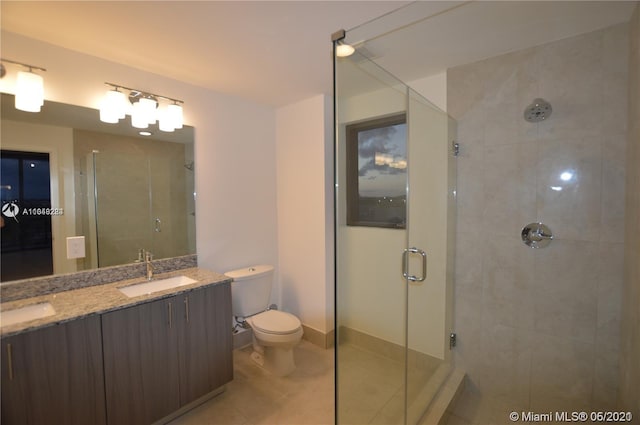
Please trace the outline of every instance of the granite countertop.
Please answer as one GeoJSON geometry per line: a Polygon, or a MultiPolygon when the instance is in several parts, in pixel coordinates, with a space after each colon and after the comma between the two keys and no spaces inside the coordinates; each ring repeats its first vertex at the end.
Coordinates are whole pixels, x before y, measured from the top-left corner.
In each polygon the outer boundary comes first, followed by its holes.
{"type": "Polygon", "coordinates": [[[201,268],[193,267],[155,275],[153,281],[183,275],[198,281],[191,284],[130,298],[120,292],[118,288],[140,283],[147,283],[146,277],[136,278],[49,294],[0,303],[0,311],[11,310],[29,305],[48,302],[52,305],[56,313],[51,316],[24,322],[18,323],[0,328],[0,335],[4,337],[61,323],[96,314],[100,314],[127,307],[188,292],[198,288],[220,283],[231,282],[232,278],[201,268]]]}

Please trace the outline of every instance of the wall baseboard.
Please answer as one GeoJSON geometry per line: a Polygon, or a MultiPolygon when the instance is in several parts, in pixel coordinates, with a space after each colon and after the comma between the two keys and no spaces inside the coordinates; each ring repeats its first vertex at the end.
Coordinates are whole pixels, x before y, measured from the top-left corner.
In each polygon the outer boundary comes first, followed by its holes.
{"type": "Polygon", "coordinates": [[[313,328],[307,326],[303,324],[302,326],[304,332],[303,339],[304,339],[319,347],[326,349],[332,348],[335,344],[335,331],[331,330],[327,334],[313,328]]]}
{"type": "MultiPolygon", "coordinates": [[[[317,346],[328,350],[334,346],[335,333],[334,329],[327,333],[324,333],[308,326],[302,325],[304,333],[302,338],[317,346]]],[[[248,345],[252,344],[252,329],[246,329],[238,332],[233,335],[233,348],[236,349],[242,348],[248,345]]]]}
{"type": "Polygon", "coordinates": [[[398,362],[404,362],[406,357],[410,367],[419,370],[423,370],[427,369],[434,370],[443,363],[443,360],[410,348],[406,354],[404,347],[395,343],[380,338],[345,326],[340,326],[338,334],[339,344],[349,343],[382,356],[398,362]]]}

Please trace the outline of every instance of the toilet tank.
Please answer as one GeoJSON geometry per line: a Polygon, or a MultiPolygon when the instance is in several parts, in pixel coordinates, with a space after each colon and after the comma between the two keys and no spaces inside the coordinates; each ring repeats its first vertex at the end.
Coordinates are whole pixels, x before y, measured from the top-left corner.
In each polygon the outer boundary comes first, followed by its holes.
{"type": "Polygon", "coordinates": [[[266,310],[269,304],[273,278],[274,267],[270,265],[258,265],[226,272],[225,276],[233,278],[233,282],[231,283],[233,316],[247,317],[266,310]]]}

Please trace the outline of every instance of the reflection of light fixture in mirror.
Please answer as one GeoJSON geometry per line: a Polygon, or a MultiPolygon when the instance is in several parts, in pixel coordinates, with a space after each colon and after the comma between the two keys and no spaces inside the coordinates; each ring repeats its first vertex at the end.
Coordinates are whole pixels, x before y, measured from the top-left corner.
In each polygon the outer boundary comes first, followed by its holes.
{"type": "Polygon", "coordinates": [[[572,171],[565,171],[561,173],[560,178],[561,180],[565,181],[569,181],[573,178],[573,174],[574,175],[572,171]]]}
{"type": "Polygon", "coordinates": [[[42,76],[34,73],[34,69],[42,71],[46,71],[46,69],[6,59],[0,59],[1,61],[26,67],[29,71],[18,71],[16,76],[15,97],[15,105],[16,109],[28,112],[39,112],[44,103],[44,86],[42,76]]]}
{"type": "Polygon", "coordinates": [[[150,136],[154,133],[147,131],[140,131],[138,134],[142,136],[150,136]]]}
{"type": "Polygon", "coordinates": [[[144,129],[158,121],[159,130],[166,132],[170,132],[183,127],[182,110],[182,105],[183,101],[122,86],[109,83],[104,83],[115,88],[108,91],[102,104],[100,117],[101,121],[109,123],[117,123],[119,119],[123,118],[129,108],[130,108],[132,127],[144,129]],[[120,95],[115,93],[121,93],[119,89],[130,91],[128,98],[132,106],[131,108],[126,100],[126,94],[121,95],[125,98],[124,103],[120,101],[120,95]],[[160,104],[160,100],[166,100],[172,103],[163,108],[160,104]],[[111,102],[110,97],[118,96],[118,101],[111,102]],[[118,105],[113,109],[109,109],[112,105],[118,105]],[[115,119],[116,113],[119,118],[115,119]],[[103,115],[103,107],[105,110],[103,115]]]}

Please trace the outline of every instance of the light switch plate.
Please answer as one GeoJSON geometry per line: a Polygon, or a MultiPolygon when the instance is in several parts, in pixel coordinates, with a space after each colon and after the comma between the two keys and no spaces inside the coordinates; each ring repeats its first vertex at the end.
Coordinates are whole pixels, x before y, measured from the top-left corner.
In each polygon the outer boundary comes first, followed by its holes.
{"type": "Polygon", "coordinates": [[[72,259],[83,258],[86,256],[85,251],[85,236],[75,236],[66,238],[67,254],[67,259],[72,259]]]}

